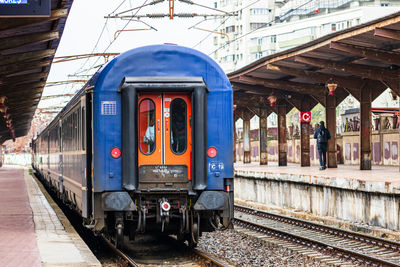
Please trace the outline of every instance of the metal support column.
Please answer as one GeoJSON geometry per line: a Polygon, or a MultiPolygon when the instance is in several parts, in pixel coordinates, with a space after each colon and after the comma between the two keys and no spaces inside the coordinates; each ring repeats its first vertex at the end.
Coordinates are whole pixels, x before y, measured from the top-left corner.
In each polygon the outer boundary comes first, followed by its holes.
{"type": "Polygon", "coordinates": [[[331,137],[331,138],[328,142],[327,164],[328,169],[329,168],[336,168],[337,166],[336,155],[336,96],[327,95],[326,98],[326,126],[330,133],[331,137]]]}
{"type": "Polygon", "coordinates": [[[243,143],[244,155],[243,162],[246,163],[250,163],[251,161],[251,152],[250,133],[250,119],[248,118],[244,119],[243,120],[243,143]]]}
{"type": "MultiPolygon", "coordinates": [[[[301,146],[300,144],[301,152],[301,166],[303,167],[310,166],[310,123],[308,122],[301,122],[300,125],[300,136],[301,146]]],[[[311,107],[310,106],[310,102],[305,99],[303,99],[301,106],[301,110],[302,112],[306,112],[310,111],[311,107]]]]}
{"type": "Polygon", "coordinates": [[[279,105],[277,106],[278,116],[278,142],[279,152],[278,165],[281,166],[287,166],[287,150],[286,129],[286,106],[284,105],[279,105]]]}
{"type": "Polygon", "coordinates": [[[267,120],[268,114],[267,109],[260,109],[259,125],[260,133],[260,165],[267,165],[268,163],[267,141],[267,120]]]}
{"type": "Polygon", "coordinates": [[[372,94],[372,90],[370,86],[366,86],[360,90],[360,149],[360,170],[371,170],[371,110],[372,94]]]}

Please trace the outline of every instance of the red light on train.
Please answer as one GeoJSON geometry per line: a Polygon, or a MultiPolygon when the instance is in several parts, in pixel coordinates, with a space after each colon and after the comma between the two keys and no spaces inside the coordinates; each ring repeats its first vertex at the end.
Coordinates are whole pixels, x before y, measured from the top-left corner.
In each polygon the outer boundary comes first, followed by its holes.
{"type": "Polygon", "coordinates": [[[169,203],[165,201],[166,202],[161,203],[161,206],[164,211],[169,211],[171,207],[169,203]]]}
{"type": "Polygon", "coordinates": [[[118,159],[121,155],[121,151],[118,147],[114,147],[113,149],[112,147],[111,153],[110,151],[112,157],[115,159],[118,159]]]}
{"type": "Polygon", "coordinates": [[[207,151],[207,156],[211,158],[212,158],[216,157],[217,153],[217,149],[214,147],[209,147],[207,151]]]}

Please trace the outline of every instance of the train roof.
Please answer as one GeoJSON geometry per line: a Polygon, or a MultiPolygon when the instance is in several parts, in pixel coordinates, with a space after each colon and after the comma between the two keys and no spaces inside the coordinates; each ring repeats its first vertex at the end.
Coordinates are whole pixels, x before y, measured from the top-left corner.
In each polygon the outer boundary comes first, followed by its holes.
{"type": "Polygon", "coordinates": [[[215,91],[232,91],[229,80],[224,72],[216,62],[208,56],[196,50],[182,46],[165,44],[163,45],[156,45],[146,46],[130,50],[122,54],[115,58],[106,65],[100,69],[96,78],[91,81],[91,85],[95,85],[95,90],[106,91],[113,91],[117,89],[121,82],[126,77],[202,77],[207,85],[210,92],[215,91]]]}
{"type": "MultiPolygon", "coordinates": [[[[226,75],[220,66],[212,58],[197,50],[181,46],[168,44],[153,45],[136,48],[123,53],[101,67],[82,88],[60,112],[48,126],[52,126],[62,116],[69,111],[71,107],[75,105],[88,88],[93,87],[93,91],[113,91],[117,90],[122,80],[126,77],[152,77],[156,76],[167,77],[173,76],[178,77],[202,77],[207,85],[209,91],[232,91],[230,83],[226,75]]],[[[42,131],[43,133],[48,127],[42,131]]]]}

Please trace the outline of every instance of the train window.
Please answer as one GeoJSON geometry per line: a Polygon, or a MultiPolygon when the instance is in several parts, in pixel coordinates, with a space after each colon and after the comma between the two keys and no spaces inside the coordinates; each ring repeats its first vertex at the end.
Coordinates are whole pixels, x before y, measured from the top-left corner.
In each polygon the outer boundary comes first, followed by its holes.
{"type": "Polygon", "coordinates": [[[180,98],[175,98],[171,103],[170,109],[171,119],[171,149],[173,153],[178,154],[183,154],[186,150],[187,129],[186,120],[187,122],[186,102],[180,98]]]}
{"type": "Polygon", "coordinates": [[[155,123],[155,103],[150,99],[145,99],[140,102],[139,107],[139,123],[140,127],[139,134],[139,146],[142,153],[148,155],[153,153],[155,149],[156,142],[155,123]]]}
{"type": "Polygon", "coordinates": [[[83,129],[81,129],[82,137],[81,142],[82,146],[82,150],[85,150],[86,128],[86,118],[85,107],[82,107],[81,110],[81,114],[82,118],[81,122],[82,122],[81,128],[83,129]]]}

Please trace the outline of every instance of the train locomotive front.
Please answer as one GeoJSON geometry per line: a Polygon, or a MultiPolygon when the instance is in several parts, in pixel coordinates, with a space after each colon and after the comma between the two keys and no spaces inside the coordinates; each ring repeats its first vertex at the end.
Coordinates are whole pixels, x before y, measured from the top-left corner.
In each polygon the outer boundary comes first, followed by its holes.
{"type": "MultiPolygon", "coordinates": [[[[81,113],[82,135],[86,140],[83,162],[76,164],[60,145],[58,170],[53,178],[41,161],[51,159],[51,150],[40,162],[33,165],[54,188],[65,201],[72,202],[83,218],[86,226],[94,230],[108,233],[118,245],[122,245],[125,235],[132,239],[137,233],[158,232],[177,235],[180,240],[187,240],[195,246],[202,231],[212,231],[220,225],[228,226],[233,213],[233,145],[232,90],[226,75],[214,61],[198,51],[174,45],[158,45],[134,49],[118,56],[97,72],[81,91],[80,95],[85,98],[86,111],[81,113]],[[72,167],[81,169],[82,176],[73,178],[64,176],[63,170],[72,167]],[[70,183],[68,179],[74,179],[76,183],[70,183]]],[[[69,106],[56,119],[61,121],[69,106]]],[[[43,151],[35,151],[35,157],[43,156],[43,151]]],[[[57,123],[62,131],[63,123],[57,123]]]]}

